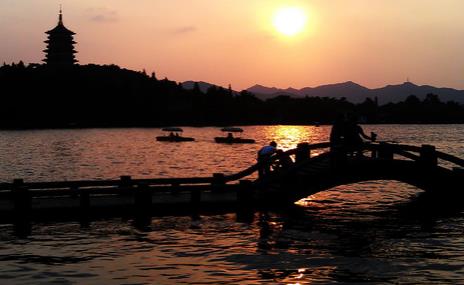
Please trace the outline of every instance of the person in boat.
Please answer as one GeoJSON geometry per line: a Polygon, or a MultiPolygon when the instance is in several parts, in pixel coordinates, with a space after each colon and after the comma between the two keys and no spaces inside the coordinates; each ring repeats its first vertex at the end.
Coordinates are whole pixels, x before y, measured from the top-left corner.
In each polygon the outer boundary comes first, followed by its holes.
{"type": "Polygon", "coordinates": [[[343,129],[343,141],[344,147],[348,153],[354,154],[358,156],[358,157],[362,157],[362,147],[364,143],[364,139],[372,141],[376,141],[376,134],[372,132],[370,136],[366,135],[361,127],[358,123],[356,115],[350,113],[349,115],[343,129]]]}
{"type": "Polygon", "coordinates": [[[232,132],[229,132],[226,138],[228,139],[226,140],[233,141],[234,137],[233,139],[233,135],[232,132]]]}
{"type": "Polygon", "coordinates": [[[170,132],[169,137],[171,137],[171,138],[175,136],[173,132],[170,132]]]}
{"type": "MultiPolygon", "coordinates": [[[[269,143],[269,145],[263,147],[258,151],[257,158],[258,163],[262,163],[269,159],[272,155],[276,153],[277,143],[273,141],[269,143]]],[[[262,177],[270,172],[270,164],[264,164],[266,165],[261,165],[258,172],[260,178],[261,177],[262,177]]]]}

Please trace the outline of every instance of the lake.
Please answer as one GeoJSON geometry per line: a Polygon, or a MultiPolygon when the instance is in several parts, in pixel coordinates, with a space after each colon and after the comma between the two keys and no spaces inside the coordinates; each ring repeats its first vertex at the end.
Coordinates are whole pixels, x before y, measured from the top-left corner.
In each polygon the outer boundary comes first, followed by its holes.
{"type": "MultiPolygon", "coordinates": [[[[307,197],[303,205],[286,212],[258,212],[248,221],[238,220],[235,214],[201,216],[199,220],[188,217],[155,217],[148,228],[138,228],[129,220],[119,218],[94,221],[87,225],[76,223],[33,223],[31,236],[16,237],[13,225],[0,225],[0,284],[283,284],[380,283],[385,284],[464,283],[464,206],[430,196],[418,189],[402,183],[390,181],[371,181],[338,187],[307,197]]],[[[160,129],[104,129],[0,131],[0,182],[9,182],[16,178],[33,181],[118,178],[123,174],[136,178],[211,176],[215,172],[234,173],[255,163],[257,149],[274,139],[283,150],[294,148],[298,142],[320,142],[328,140],[329,126],[246,126],[241,137],[254,138],[258,143],[249,145],[226,145],[214,143],[214,137],[222,135],[218,128],[208,127],[200,128],[184,127],[184,135],[194,137],[196,142],[174,143],[157,142],[154,138],[162,133],[160,129]]],[[[464,125],[364,125],[365,132],[376,131],[378,139],[416,145],[432,144],[442,151],[464,158],[463,139],[464,125]]]]}

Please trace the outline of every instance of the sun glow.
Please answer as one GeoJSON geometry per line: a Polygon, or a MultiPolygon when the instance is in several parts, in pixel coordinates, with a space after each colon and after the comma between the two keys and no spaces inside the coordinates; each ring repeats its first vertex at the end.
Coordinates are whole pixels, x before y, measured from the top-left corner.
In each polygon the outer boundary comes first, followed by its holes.
{"type": "Polygon", "coordinates": [[[278,32],[287,36],[294,36],[303,31],[305,27],[307,20],[307,16],[304,10],[300,8],[294,7],[285,7],[287,8],[282,8],[278,10],[274,17],[273,22],[274,26],[278,32]]]}

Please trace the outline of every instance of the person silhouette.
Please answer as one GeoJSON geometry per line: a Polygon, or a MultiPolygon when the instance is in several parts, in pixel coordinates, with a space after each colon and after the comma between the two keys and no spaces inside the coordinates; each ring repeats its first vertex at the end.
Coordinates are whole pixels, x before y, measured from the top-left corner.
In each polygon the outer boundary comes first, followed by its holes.
{"type": "Polygon", "coordinates": [[[363,138],[371,141],[375,141],[377,135],[372,132],[370,136],[366,135],[361,127],[358,123],[356,115],[352,114],[349,114],[346,122],[343,129],[343,139],[345,148],[347,152],[354,154],[358,156],[362,156],[362,147],[364,143],[363,138]]]}
{"type": "Polygon", "coordinates": [[[337,167],[345,161],[346,156],[345,141],[344,139],[346,122],[344,114],[338,113],[333,123],[330,134],[330,161],[331,167],[337,167]]]}
{"type": "Polygon", "coordinates": [[[275,153],[279,157],[276,163],[275,167],[276,169],[274,170],[282,170],[290,168],[294,163],[290,156],[282,150],[281,149],[277,149],[275,153]]]}
{"type": "MultiPolygon", "coordinates": [[[[276,152],[277,142],[273,141],[269,143],[269,145],[263,147],[258,151],[257,158],[258,163],[264,163],[276,152]]],[[[271,164],[267,163],[265,164],[260,166],[258,170],[259,177],[262,177],[267,174],[270,173],[270,165],[271,164]]]]}
{"type": "Polygon", "coordinates": [[[346,122],[345,121],[345,116],[342,114],[338,114],[332,126],[330,134],[330,141],[331,149],[338,149],[342,147],[343,146],[344,136],[344,130],[346,122]]]}

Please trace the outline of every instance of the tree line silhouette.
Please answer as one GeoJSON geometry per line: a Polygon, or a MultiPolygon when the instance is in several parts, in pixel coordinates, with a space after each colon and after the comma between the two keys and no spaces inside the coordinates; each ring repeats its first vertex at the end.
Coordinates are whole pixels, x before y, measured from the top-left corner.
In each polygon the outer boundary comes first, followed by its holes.
{"type": "Polygon", "coordinates": [[[174,125],[190,125],[194,126],[213,125],[286,124],[330,124],[339,113],[353,112],[359,115],[363,123],[464,123],[464,106],[455,102],[441,102],[437,95],[429,94],[423,101],[412,95],[402,102],[379,105],[376,101],[368,98],[363,103],[357,104],[350,103],[344,98],[339,99],[314,97],[296,98],[281,96],[262,101],[247,91],[236,92],[229,88],[212,86],[204,94],[196,83],[193,89],[184,89],[181,84],[167,79],[157,79],[154,73],[149,75],[144,71],[140,72],[124,69],[114,65],[75,65],[67,67],[53,67],[37,64],[26,65],[22,62],[4,65],[0,67],[0,80],[1,100],[3,107],[0,113],[0,128],[6,129],[27,128],[111,127],[144,127],[174,125]]]}

